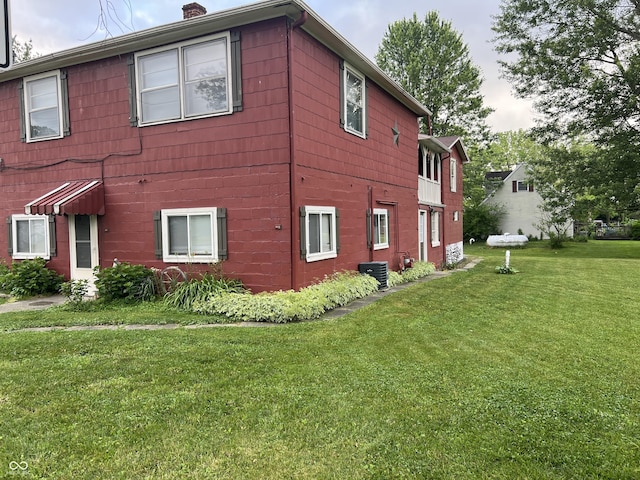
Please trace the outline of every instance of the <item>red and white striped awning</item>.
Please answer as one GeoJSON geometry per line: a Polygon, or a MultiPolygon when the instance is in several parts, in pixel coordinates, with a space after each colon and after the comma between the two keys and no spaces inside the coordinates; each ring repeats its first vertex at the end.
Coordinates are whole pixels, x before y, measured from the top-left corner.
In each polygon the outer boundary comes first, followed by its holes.
{"type": "Polygon", "coordinates": [[[93,180],[91,181],[76,181],[66,182],[53,190],[25,205],[25,214],[31,214],[62,215],[66,214],[85,215],[102,215],[105,213],[103,181],[93,180]]]}

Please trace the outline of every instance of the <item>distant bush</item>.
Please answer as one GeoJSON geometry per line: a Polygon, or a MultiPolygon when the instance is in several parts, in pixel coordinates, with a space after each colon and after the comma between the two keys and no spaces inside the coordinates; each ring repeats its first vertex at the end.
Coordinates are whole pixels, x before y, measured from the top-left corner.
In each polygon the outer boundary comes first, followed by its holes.
{"type": "Polygon", "coordinates": [[[41,258],[37,258],[13,262],[11,269],[4,264],[0,265],[0,291],[11,295],[18,298],[24,298],[40,294],[57,293],[61,285],[64,280],[63,276],[46,267],[46,261],[41,258]]]}
{"type": "Polygon", "coordinates": [[[636,240],[640,240],[640,221],[634,221],[631,226],[630,234],[632,239],[636,240]]]}
{"type": "Polygon", "coordinates": [[[95,285],[97,289],[98,296],[105,301],[109,301],[119,299],[123,299],[128,301],[141,300],[151,300],[156,297],[158,293],[156,276],[153,270],[142,265],[132,265],[126,262],[120,264],[105,268],[96,267],[94,271],[96,278],[95,285]]]}
{"type": "Polygon", "coordinates": [[[564,247],[564,243],[567,239],[566,235],[562,234],[557,234],[553,232],[549,232],[549,244],[550,248],[555,249],[563,248],[564,247]]]}

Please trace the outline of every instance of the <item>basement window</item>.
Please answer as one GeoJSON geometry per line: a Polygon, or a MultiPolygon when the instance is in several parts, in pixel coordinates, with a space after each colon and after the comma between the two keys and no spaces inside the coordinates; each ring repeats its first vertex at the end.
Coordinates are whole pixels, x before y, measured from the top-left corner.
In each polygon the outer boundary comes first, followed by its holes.
{"type": "Polygon", "coordinates": [[[226,257],[226,208],[206,207],[204,208],[176,209],[162,210],[155,215],[157,219],[156,232],[156,248],[157,256],[161,256],[164,262],[185,263],[204,263],[215,262],[226,257]]]}
{"type": "Polygon", "coordinates": [[[12,249],[12,257],[15,259],[32,259],[39,257],[47,260],[50,258],[49,217],[45,215],[13,215],[11,218],[11,236],[10,240],[12,249]]]}
{"type": "Polygon", "coordinates": [[[338,213],[336,207],[314,206],[301,207],[300,215],[301,217],[301,255],[307,262],[311,262],[333,258],[337,257],[339,249],[338,220],[338,213]]]}

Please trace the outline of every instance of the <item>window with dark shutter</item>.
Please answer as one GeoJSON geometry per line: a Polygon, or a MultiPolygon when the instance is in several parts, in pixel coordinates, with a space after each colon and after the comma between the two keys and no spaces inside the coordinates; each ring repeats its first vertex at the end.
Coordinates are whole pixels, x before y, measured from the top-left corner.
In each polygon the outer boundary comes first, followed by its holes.
{"type": "Polygon", "coordinates": [[[242,77],[240,31],[222,33],[135,53],[128,61],[129,71],[130,125],[150,125],[218,115],[224,115],[242,111],[242,77]]]}
{"type": "Polygon", "coordinates": [[[67,75],[65,69],[24,78],[18,88],[19,94],[21,125],[20,130],[21,142],[33,142],[45,140],[57,139],[70,135],[69,106],[67,75]]]}

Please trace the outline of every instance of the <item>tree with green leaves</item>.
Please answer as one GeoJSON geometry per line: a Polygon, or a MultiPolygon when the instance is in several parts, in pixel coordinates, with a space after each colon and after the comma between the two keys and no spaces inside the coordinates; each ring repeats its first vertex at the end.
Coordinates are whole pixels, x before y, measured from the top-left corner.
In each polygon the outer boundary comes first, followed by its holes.
{"type": "Polygon", "coordinates": [[[517,164],[526,164],[537,159],[545,158],[545,148],[534,140],[524,130],[499,132],[489,144],[484,145],[475,150],[472,163],[464,167],[464,197],[465,215],[464,226],[465,238],[485,239],[488,235],[498,233],[500,222],[505,213],[504,206],[483,203],[487,196],[502,184],[502,179],[487,179],[486,174],[491,171],[505,171],[512,170],[517,164]]]}
{"type": "MultiPolygon", "coordinates": [[[[390,24],[375,55],[375,59],[380,68],[429,109],[433,114],[431,118],[433,134],[437,136],[457,135],[462,137],[469,146],[487,141],[489,135],[489,129],[485,121],[492,110],[484,105],[484,99],[480,92],[483,81],[480,71],[473,63],[467,46],[463,41],[461,35],[454,30],[451,23],[440,19],[436,11],[426,13],[424,20],[420,20],[415,13],[411,19],[404,19],[390,24]]],[[[422,132],[428,133],[428,125],[422,124],[422,132]]]]}
{"type": "Polygon", "coordinates": [[[593,188],[603,185],[607,187],[606,197],[616,197],[626,210],[640,209],[640,74],[640,0],[504,0],[494,24],[496,50],[508,59],[500,61],[503,72],[519,96],[534,99],[536,108],[544,119],[534,131],[548,142],[571,144],[576,137],[582,137],[598,146],[601,161],[607,165],[594,180],[593,188]]]}
{"type": "Polygon", "coordinates": [[[40,54],[34,51],[32,42],[31,38],[27,41],[22,42],[17,39],[17,36],[13,36],[12,41],[13,62],[18,63],[26,61],[40,56],[40,54]]]}

